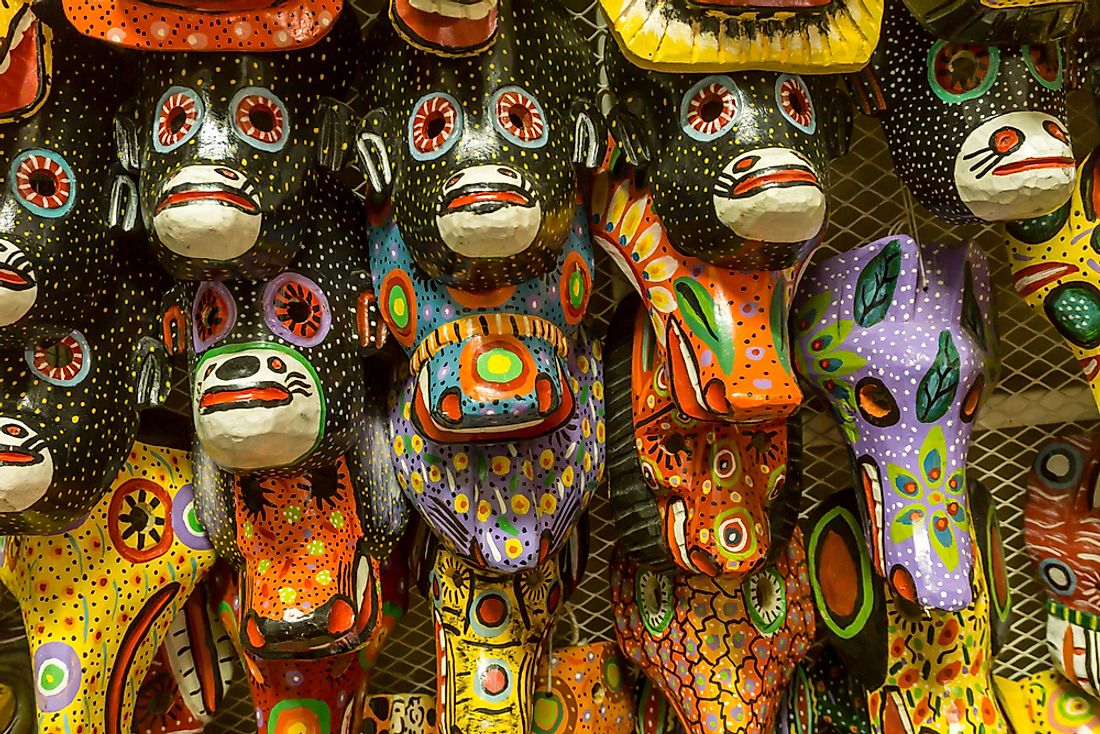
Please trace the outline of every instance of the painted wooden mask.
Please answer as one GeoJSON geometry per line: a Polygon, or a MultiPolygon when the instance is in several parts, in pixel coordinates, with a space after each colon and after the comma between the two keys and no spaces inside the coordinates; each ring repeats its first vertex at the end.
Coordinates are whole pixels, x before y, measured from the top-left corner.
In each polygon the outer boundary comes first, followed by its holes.
{"type": "Polygon", "coordinates": [[[175,350],[187,352],[191,375],[192,412],[195,424],[198,508],[219,553],[240,570],[242,646],[261,657],[315,657],[365,646],[378,622],[378,560],[386,557],[405,524],[405,505],[384,453],[377,447],[388,445],[380,397],[372,394],[357,308],[369,279],[358,258],[361,227],[354,195],[331,185],[321,215],[311,224],[326,234],[324,243],[305,251],[288,269],[267,280],[195,283],[180,287],[166,309],[165,333],[175,350]]]}
{"type": "Polygon", "coordinates": [[[787,420],[748,424],[697,421],[681,412],[674,403],[666,361],[645,312],[633,298],[618,311],[608,331],[607,404],[612,428],[608,441],[611,500],[620,547],[636,560],[656,569],[742,577],[762,567],[775,539],[783,546],[797,514],[798,479],[789,480],[787,420]]]}
{"type": "Polygon", "coordinates": [[[556,618],[583,576],[588,554],[588,523],[585,517],[562,549],[534,568],[507,574],[475,568],[445,549],[422,527],[414,556],[414,572],[431,607],[436,639],[438,728],[440,732],[476,731],[488,734],[526,734],[532,732],[538,669],[556,618]]]}
{"type": "Polygon", "coordinates": [[[994,681],[998,698],[1016,734],[1093,734],[1100,731],[1100,705],[1097,700],[1070,683],[1058,671],[1044,670],[1016,681],[996,675],[994,681]]]}
{"type": "Polygon", "coordinates": [[[948,223],[1019,220],[1046,214],[1061,206],[1070,196],[1074,178],[1074,161],[1067,130],[1063,55],[1059,45],[1001,46],[942,41],[923,30],[900,1],[893,0],[886,11],[883,41],[864,74],[852,84],[865,112],[879,116],[899,179],[923,206],[948,223]],[[930,136],[943,142],[939,145],[927,145],[930,136]]]}
{"type": "Polygon", "coordinates": [[[773,565],[746,579],[682,574],[667,576],[641,568],[617,551],[611,562],[611,586],[617,638],[627,657],[638,666],[675,708],[687,734],[736,731],[751,734],[766,734],[774,730],[777,709],[796,663],[804,657],[814,636],[814,619],[801,534],[797,531],[773,565]]]}
{"type": "Polygon", "coordinates": [[[320,174],[325,166],[340,166],[325,144],[336,124],[322,95],[343,96],[351,79],[360,41],[358,26],[351,12],[322,41],[308,50],[275,54],[142,54],[140,91],[118,118],[120,156],[126,168],[139,176],[141,213],[155,254],[174,277],[184,279],[262,278],[275,274],[288,265],[299,250],[321,246],[324,236],[310,220],[325,206],[324,189],[333,185],[320,174]]]}
{"type": "Polygon", "coordinates": [[[408,43],[421,50],[447,57],[470,56],[483,52],[495,42],[498,28],[501,0],[473,0],[465,2],[458,0],[389,0],[389,16],[395,30],[408,43]]]}
{"type": "Polygon", "coordinates": [[[817,659],[805,659],[797,666],[779,711],[776,734],[871,734],[865,690],[846,669],[834,650],[828,647],[822,647],[811,654],[817,659]]]}
{"type": "Polygon", "coordinates": [[[329,31],[343,7],[343,0],[174,0],[64,0],[63,4],[69,21],[83,34],[124,47],[150,51],[289,51],[314,45],[329,31]]]}
{"type": "MultiPolygon", "coordinates": [[[[195,514],[190,456],[186,451],[136,442],[108,492],[87,517],[60,534],[11,536],[7,539],[0,579],[19,600],[30,645],[40,731],[129,732],[138,689],[162,641],[175,639],[176,619],[197,585],[216,560],[211,544],[195,514]]],[[[202,687],[204,681],[194,676],[185,687],[202,687]]]]}
{"type": "Polygon", "coordinates": [[[127,224],[127,199],[133,206],[132,181],[111,175],[112,130],[106,114],[73,116],[70,109],[107,108],[119,100],[110,81],[120,68],[112,53],[62,27],[55,32],[65,42],[57,55],[52,93],[37,113],[27,121],[0,127],[0,142],[8,156],[0,199],[0,360],[4,376],[0,390],[0,533],[57,532],[88,513],[107,489],[128,453],[138,427],[138,409],[162,403],[169,390],[164,352],[154,339],[156,303],[163,285],[153,263],[131,241],[112,238],[111,223],[127,224]]]}
{"type": "Polygon", "coordinates": [[[635,734],[636,707],[632,689],[633,677],[625,666],[615,643],[608,641],[552,649],[539,668],[531,734],[635,734]]]}
{"type": "Polygon", "coordinates": [[[855,71],[864,66],[878,42],[883,10],[882,0],[646,0],[637,3],[624,0],[601,0],[600,4],[617,42],[631,62],[641,67],[670,72],[722,72],[762,69],[792,73],[817,73],[855,71]]]}
{"type": "Polygon", "coordinates": [[[927,31],[937,37],[960,43],[985,44],[1043,44],[1071,35],[1090,4],[1087,0],[1042,0],[1038,2],[1017,4],[1000,0],[905,0],[905,5],[927,31]]]}
{"type": "Polygon", "coordinates": [[[1095,696],[1100,695],[1100,668],[1097,646],[1100,636],[1100,560],[1093,549],[1100,548],[1100,513],[1096,468],[1100,459],[1100,437],[1093,435],[1069,435],[1052,438],[1040,446],[1030,475],[1025,513],[1025,539],[1027,552],[1047,594],[1047,643],[1054,667],[1074,683],[1095,696]]]}
{"type": "Polygon", "coordinates": [[[796,369],[828,403],[850,449],[876,570],[905,601],[929,608],[958,610],[972,603],[973,550],[964,471],[971,430],[983,393],[994,384],[999,366],[987,260],[977,246],[921,247],[909,237],[900,234],[862,246],[815,264],[804,277],[791,321],[795,343],[796,369]]]}
{"type": "Polygon", "coordinates": [[[1100,404],[1100,275],[1087,265],[1100,243],[1100,233],[1097,229],[1100,214],[1100,151],[1092,151],[1079,168],[1077,182],[1070,201],[1050,215],[1026,221],[1009,223],[1006,228],[1013,285],[1030,307],[1043,314],[1068,344],[1086,377],[1096,401],[1100,404]]]}
{"type": "Polygon", "coordinates": [[[0,74],[0,123],[17,122],[28,118],[40,108],[49,92],[53,73],[52,54],[53,30],[38,18],[32,8],[33,0],[14,0],[0,7],[0,68],[4,69],[0,74]]]}
{"type": "Polygon", "coordinates": [[[505,573],[532,569],[547,561],[564,543],[603,477],[605,437],[602,346],[582,335],[571,344],[566,362],[568,383],[577,401],[567,421],[554,431],[534,437],[488,443],[442,443],[422,434],[413,419],[419,382],[413,377],[398,378],[391,398],[389,424],[397,480],[411,503],[452,553],[479,568],[505,573]]]}
{"type": "Polygon", "coordinates": [[[871,731],[875,734],[904,731],[947,734],[968,733],[1004,734],[1012,730],[997,702],[992,679],[993,657],[1007,635],[1010,600],[999,526],[989,492],[972,477],[970,505],[975,521],[977,572],[972,575],[972,603],[953,612],[930,608],[914,610],[907,600],[897,595],[875,574],[864,532],[858,522],[854,492],[836,492],[810,517],[807,546],[811,582],[820,626],[848,669],[866,689],[871,731]]]}
{"type": "Polygon", "coordinates": [[[430,694],[374,694],[367,697],[364,712],[362,734],[435,734],[439,733],[435,697],[430,694]]]}
{"type": "MultiPolygon", "coordinates": [[[[491,50],[474,58],[445,61],[415,49],[380,25],[364,63],[375,70],[363,91],[366,104],[375,106],[360,131],[359,150],[371,197],[377,201],[389,199],[395,224],[413,262],[427,276],[452,289],[460,304],[465,291],[491,291],[471,298],[475,304],[497,301],[534,278],[557,269],[564,249],[579,247],[587,260],[588,234],[580,223],[576,164],[593,169],[600,161],[605,142],[592,101],[596,93],[595,68],[588,44],[574,20],[555,2],[536,6],[531,0],[515,0],[506,15],[502,11],[500,35],[491,50]]],[[[373,263],[374,277],[381,282],[395,266],[373,263]]],[[[405,314],[393,311],[400,332],[405,314]]],[[[387,224],[377,234],[384,234],[395,225],[387,224]]],[[[381,224],[386,211],[374,213],[381,224]]],[[[391,304],[381,301],[383,315],[391,304]]]]}

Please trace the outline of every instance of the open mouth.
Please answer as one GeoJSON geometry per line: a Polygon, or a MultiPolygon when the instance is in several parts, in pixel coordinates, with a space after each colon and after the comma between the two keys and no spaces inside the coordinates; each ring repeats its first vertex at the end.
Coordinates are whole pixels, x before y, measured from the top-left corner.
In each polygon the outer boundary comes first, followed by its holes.
{"type": "Polygon", "coordinates": [[[819,180],[815,173],[807,167],[795,165],[782,165],[765,168],[750,174],[736,183],[731,189],[728,198],[739,198],[753,195],[766,189],[779,188],[807,185],[818,186],[819,180]]]}
{"type": "Polygon", "coordinates": [[[43,457],[40,453],[22,448],[6,446],[0,446],[0,467],[9,466],[27,466],[39,464],[43,461],[43,457]]]}
{"type": "Polygon", "coordinates": [[[489,184],[475,183],[460,187],[445,196],[441,206],[441,215],[449,214],[461,211],[470,211],[480,214],[489,213],[509,206],[532,207],[535,203],[532,197],[520,186],[499,183],[489,184]]]}
{"type": "Polygon", "coordinates": [[[1051,156],[1030,158],[998,166],[992,172],[994,176],[1005,176],[1028,171],[1052,168],[1074,168],[1076,164],[1072,157],[1051,156]]]}
{"type": "Polygon", "coordinates": [[[226,185],[215,183],[202,183],[200,184],[183,184],[172,188],[165,194],[157,205],[155,214],[159,214],[168,209],[184,206],[195,203],[213,203],[238,209],[247,214],[259,214],[259,205],[257,201],[238,189],[226,185]]]}
{"type": "Polygon", "coordinates": [[[203,392],[199,402],[200,414],[206,415],[212,413],[230,410],[260,407],[270,408],[289,404],[292,399],[291,393],[282,385],[275,383],[262,383],[257,385],[242,388],[229,386],[212,388],[203,392]]]}
{"type": "Polygon", "coordinates": [[[0,115],[24,110],[28,111],[44,98],[48,77],[40,24],[28,5],[12,24],[5,47],[6,52],[0,62],[0,99],[8,102],[0,108],[0,115]]]}

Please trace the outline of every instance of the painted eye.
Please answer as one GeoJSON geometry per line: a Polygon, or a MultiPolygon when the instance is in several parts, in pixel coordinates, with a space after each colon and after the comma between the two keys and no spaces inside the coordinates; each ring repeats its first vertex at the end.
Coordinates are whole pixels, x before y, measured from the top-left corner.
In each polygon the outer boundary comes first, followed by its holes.
{"type": "Polygon", "coordinates": [[[1069,489],[1077,485],[1082,476],[1085,461],[1083,456],[1071,445],[1059,442],[1051,442],[1041,448],[1034,461],[1033,467],[1036,474],[1046,485],[1058,489],[1069,489]]]}
{"type": "Polygon", "coordinates": [[[192,323],[192,335],[196,352],[201,353],[220,340],[233,328],[237,314],[235,302],[227,288],[219,282],[205,281],[199,285],[193,304],[192,323]]]}
{"type": "Polygon", "coordinates": [[[726,134],[733,126],[739,117],[743,106],[740,89],[728,76],[715,75],[706,77],[688,89],[681,100],[680,113],[681,128],[691,138],[701,141],[714,140],[726,134]]]}
{"type": "Polygon", "coordinates": [[[415,105],[408,126],[408,135],[410,152],[414,159],[423,161],[438,158],[447,152],[461,136],[463,121],[461,109],[455,98],[443,93],[433,93],[421,97],[415,105]]]}
{"type": "Polygon", "coordinates": [[[667,576],[644,569],[638,569],[635,583],[635,601],[639,609],[643,623],[648,632],[656,636],[663,634],[671,622],[674,611],[674,590],[672,582],[667,576]]]}
{"type": "Polygon", "coordinates": [[[930,50],[927,61],[929,82],[934,92],[946,103],[956,103],[982,96],[994,84],[999,66],[999,51],[996,47],[977,44],[957,44],[939,40],[930,50]]]}
{"type": "Polygon", "coordinates": [[[265,321],[274,334],[298,346],[311,347],[321,343],[327,334],[331,323],[331,315],[327,298],[316,283],[300,274],[284,273],[268,283],[264,295],[264,315],[265,321]]]}
{"type": "Polygon", "coordinates": [[[769,568],[747,579],[742,588],[743,594],[750,619],[759,632],[765,635],[771,635],[781,627],[787,615],[787,594],[784,578],[773,568],[769,568]]]}
{"type": "Polygon", "coordinates": [[[506,630],[510,616],[510,606],[506,598],[495,592],[483,592],[474,601],[470,620],[471,626],[476,633],[488,638],[497,638],[506,630]]]}
{"type": "Polygon", "coordinates": [[[43,644],[35,651],[33,662],[35,681],[35,693],[39,712],[52,713],[60,711],[72,703],[81,687],[82,670],[79,656],[75,649],[64,642],[56,641],[43,644]]]}
{"type": "Polygon", "coordinates": [[[206,529],[198,517],[196,509],[193,488],[190,484],[183,485],[172,500],[172,527],[176,536],[189,548],[196,550],[208,550],[212,548],[211,542],[207,536],[206,529]]]}
{"type": "Polygon", "coordinates": [[[173,86],[163,93],[157,105],[153,133],[153,147],[157,152],[166,153],[179,147],[195,136],[199,129],[204,115],[203,103],[196,92],[185,87],[173,86]]]}
{"type": "Polygon", "coordinates": [[[238,138],[258,149],[273,152],[284,148],[289,136],[289,114],[282,100],[269,90],[259,87],[246,87],[235,94],[230,103],[233,119],[233,129],[238,138]]]}
{"type": "Polygon", "coordinates": [[[714,478],[719,484],[726,485],[730,484],[737,476],[739,467],[737,454],[733,449],[728,446],[718,446],[714,451],[712,463],[714,478]]]}
{"type": "Polygon", "coordinates": [[[1059,559],[1051,558],[1046,558],[1039,563],[1039,574],[1045,584],[1057,595],[1072,595],[1077,587],[1077,581],[1075,573],[1069,566],[1059,559]]]}
{"type": "Polygon", "coordinates": [[[68,213],[74,203],[77,183],[71,168],[62,156],[52,151],[44,149],[30,149],[17,155],[10,166],[9,181],[13,183],[16,199],[23,207],[35,215],[51,218],[59,218],[68,213]]]}
{"type": "Polygon", "coordinates": [[[872,377],[865,377],[858,382],[856,386],[857,405],[860,415],[869,423],[874,426],[883,428],[895,425],[900,418],[900,410],[890,390],[880,379],[872,377]]]}
{"type": "Polygon", "coordinates": [[[776,104],[785,119],[801,131],[812,135],[816,130],[816,115],[809,89],[803,80],[799,76],[782,74],[776,80],[775,91],[776,104]]]}
{"type": "Polygon", "coordinates": [[[83,334],[75,330],[53,343],[39,343],[25,351],[25,360],[34,375],[53,385],[61,387],[72,387],[83,381],[90,370],[92,359],[88,344],[83,334]]]}
{"type": "Polygon", "coordinates": [[[514,677],[509,663],[502,659],[485,657],[479,661],[473,686],[473,692],[475,696],[493,703],[505,702],[514,691],[514,677]]]}
{"type": "Polygon", "coordinates": [[[509,86],[496,91],[490,103],[493,115],[494,126],[511,142],[524,148],[532,148],[544,146],[548,138],[548,131],[545,113],[535,97],[519,87],[509,86]]]}
{"type": "Polygon", "coordinates": [[[172,500],[165,489],[153,481],[142,478],[132,478],[115,490],[108,508],[107,524],[110,537],[115,548],[122,556],[133,563],[145,563],[165,554],[173,544],[174,532],[171,522],[172,500]]]}
{"type": "Polygon", "coordinates": [[[752,527],[751,516],[743,509],[735,509],[718,517],[716,521],[717,539],[720,550],[726,555],[736,560],[740,560],[753,554],[756,550],[756,537],[752,527]]]}
{"type": "Polygon", "coordinates": [[[1061,48],[1056,42],[1042,45],[1034,46],[1026,45],[1022,47],[1021,52],[1026,65],[1031,73],[1041,85],[1052,90],[1061,90],[1063,83],[1063,62],[1061,48]]]}

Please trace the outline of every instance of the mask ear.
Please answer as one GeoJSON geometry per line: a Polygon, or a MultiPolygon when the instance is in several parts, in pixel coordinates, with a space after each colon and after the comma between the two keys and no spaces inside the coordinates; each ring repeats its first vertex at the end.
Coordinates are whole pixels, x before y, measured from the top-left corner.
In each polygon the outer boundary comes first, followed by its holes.
{"type": "Polygon", "coordinates": [[[388,111],[381,109],[374,109],[363,119],[356,137],[356,149],[360,166],[366,179],[369,195],[376,200],[383,200],[391,196],[394,180],[394,174],[390,152],[397,143],[396,127],[388,111]]]}
{"type": "Polygon", "coordinates": [[[125,102],[114,116],[114,135],[117,155],[120,163],[127,172],[135,174],[139,172],[141,165],[141,151],[139,125],[139,108],[136,99],[130,99],[125,102]]]}
{"type": "Polygon", "coordinates": [[[170,358],[186,355],[187,337],[187,329],[188,295],[185,284],[175,283],[164,295],[161,302],[162,343],[166,353],[170,358]]]}
{"type": "Polygon", "coordinates": [[[318,159],[320,164],[331,171],[338,172],[345,168],[350,158],[354,128],[352,121],[355,113],[348,106],[332,98],[324,97],[318,102],[317,117],[319,126],[318,159]]]}
{"type": "Polygon", "coordinates": [[[369,272],[365,270],[356,270],[352,274],[357,291],[356,324],[360,347],[368,354],[376,352],[382,349],[388,341],[389,332],[381,316],[381,312],[373,289],[369,272]]]}
{"type": "Polygon", "coordinates": [[[886,102],[878,79],[872,67],[869,63],[861,71],[845,75],[845,81],[850,92],[861,112],[866,115],[875,116],[882,112],[886,111],[886,102]]]}
{"type": "Polygon", "coordinates": [[[1011,597],[1000,525],[991,493],[973,473],[968,473],[967,482],[969,506],[983,568],[974,570],[979,573],[984,573],[988,591],[992,650],[995,655],[1007,640],[1011,618],[1011,597]]]}
{"type": "Polygon", "coordinates": [[[132,373],[135,377],[134,392],[135,405],[138,410],[163,406],[167,399],[171,389],[171,370],[166,349],[162,343],[152,337],[141,337],[136,344],[131,366],[132,373]]]}
{"type": "Polygon", "coordinates": [[[608,147],[608,134],[606,121],[595,106],[587,100],[576,100],[572,106],[575,123],[574,134],[573,163],[590,171],[595,170],[604,162],[608,147]]]}
{"type": "Polygon", "coordinates": [[[827,127],[826,147],[830,158],[840,157],[848,153],[853,131],[853,107],[851,99],[847,93],[839,89],[831,88],[827,96],[825,113],[830,124],[827,127]]]}
{"type": "Polygon", "coordinates": [[[636,168],[645,168],[651,163],[651,147],[650,132],[643,119],[630,110],[621,102],[617,102],[612,108],[608,116],[608,121],[611,135],[628,164],[636,168]]]}
{"type": "Polygon", "coordinates": [[[115,233],[131,233],[139,230],[139,207],[138,188],[136,183],[128,173],[119,173],[113,179],[109,196],[108,211],[108,228],[115,233]]]}

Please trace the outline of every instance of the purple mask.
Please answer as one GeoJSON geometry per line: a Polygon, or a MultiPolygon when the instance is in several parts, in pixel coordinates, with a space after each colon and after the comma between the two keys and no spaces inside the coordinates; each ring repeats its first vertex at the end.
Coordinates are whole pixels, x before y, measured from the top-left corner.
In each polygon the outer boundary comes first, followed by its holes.
{"type": "Polygon", "coordinates": [[[570,343],[566,374],[575,396],[575,408],[567,421],[554,431],[532,438],[486,443],[439,443],[421,434],[412,419],[417,381],[413,376],[398,381],[396,397],[390,409],[390,432],[393,440],[392,453],[398,479],[408,498],[451,553],[480,568],[509,574],[534,568],[559,550],[603,476],[605,430],[601,349],[582,334],[570,343]]]}
{"type": "Polygon", "coordinates": [[[994,383],[999,363],[987,260],[976,246],[927,246],[923,253],[914,239],[897,234],[827,259],[806,272],[792,317],[797,372],[825,398],[849,446],[876,569],[902,599],[921,607],[955,611],[971,604],[972,541],[964,471],[971,430],[984,391],[994,383]]]}

